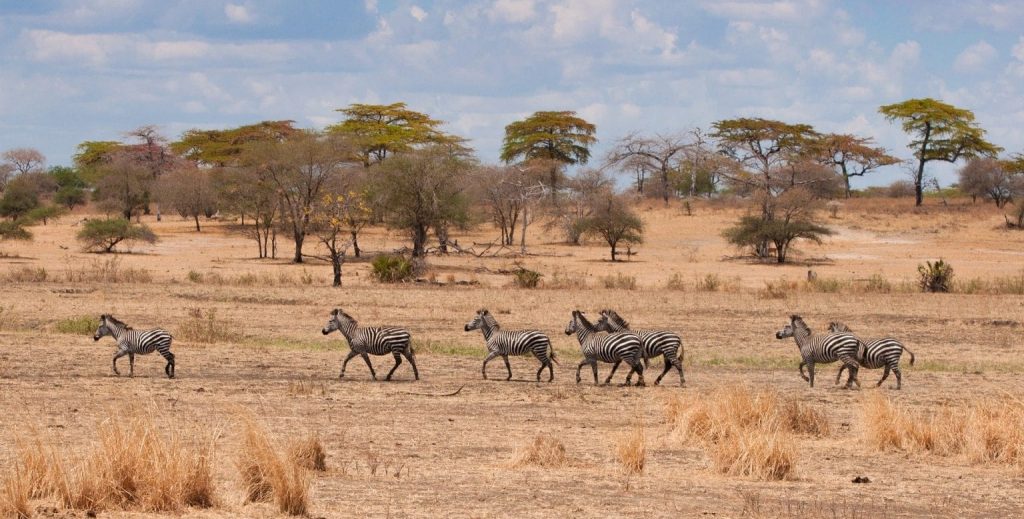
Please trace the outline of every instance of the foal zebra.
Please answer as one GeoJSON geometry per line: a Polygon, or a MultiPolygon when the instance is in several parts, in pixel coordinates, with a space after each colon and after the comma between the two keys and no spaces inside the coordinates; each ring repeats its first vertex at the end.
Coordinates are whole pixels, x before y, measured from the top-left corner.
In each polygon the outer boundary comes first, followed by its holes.
{"type": "Polygon", "coordinates": [[[478,329],[482,331],[489,353],[483,362],[482,373],[485,380],[487,379],[486,370],[487,363],[494,358],[499,356],[503,358],[508,374],[507,380],[511,380],[512,374],[508,355],[524,355],[530,352],[542,363],[535,376],[538,382],[545,367],[549,370],[549,382],[553,381],[553,370],[552,361],[557,360],[549,338],[542,332],[535,330],[525,330],[503,331],[493,315],[486,309],[479,309],[474,318],[463,327],[466,332],[478,329]]]}
{"type": "Polygon", "coordinates": [[[641,361],[642,344],[639,337],[631,332],[618,332],[605,335],[598,335],[594,325],[588,321],[580,311],[574,310],[572,314],[572,319],[565,330],[566,335],[576,334],[584,359],[578,364],[576,375],[576,383],[580,384],[581,378],[580,371],[584,365],[589,364],[592,368],[595,386],[598,382],[598,374],[597,361],[614,363],[611,371],[604,383],[608,385],[620,363],[624,361],[631,366],[631,370],[627,376],[625,385],[630,385],[633,372],[638,374],[637,386],[644,386],[643,365],[641,361]]]}
{"type": "MultiPolygon", "coordinates": [[[[899,364],[904,349],[910,356],[910,365],[913,366],[915,359],[914,354],[895,338],[888,337],[864,341],[867,347],[859,360],[862,367],[869,369],[884,368],[883,377],[877,382],[876,387],[880,386],[889,375],[891,370],[895,375],[897,382],[896,390],[901,389],[901,372],[899,364]]],[[[831,332],[840,332],[853,333],[845,324],[838,322],[831,322],[829,328],[831,332]]],[[[846,366],[844,364],[837,375],[837,383],[846,366]]]]}
{"type": "Polygon", "coordinates": [[[654,382],[658,385],[671,368],[675,367],[679,374],[681,386],[686,385],[682,366],[683,348],[680,336],[672,331],[662,330],[631,330],[628,323],[612,309],[600,311],[601,318],[595,325],[597,331],[616,332],[634,332],[642,341],[642,354],[646,368],[648,364],[648,359],[652,357],[663,356],[664,360],[664,369],[654,382]]]}
{"type": "Polygon", "coordinates": [[[129,357],[130,370],[129,377],[133,376],[134,368],[134,358],[136,354],[143,355],[158,351],[167,362],[165,366],[165,373],[168,378],[174,378],[175,364],[175,356],[170,351],[172,340],[171,334],[163,329],[141,330],[135,330],[108,314],[103,314],[100,318],[100,323],[94,335],[94,341],[98,341],[107,334],[116,340],[118,349],[113,356],[112,365],[115,375],[120,375],[117,365],[117,360],[125,355],[129,357]]]}
{"type": "Polygon", "coordinates": [[[793,337],[798,345],[802,359],[799,369],[802,378],[814,386],[815,372],[815,363],[827,364],[840,360],[849,370],[849,377],[845,386],[848,390],[854,384],[860,385],[857,379],[858,367],[857,357],[862,356],[863,343],[852,334],[844,333],[813,334],[801,317],[797,315],[791,315],[791,323],[776,333],[776,338],[781,339],[793,337]],[[803,373],[805,364],[808,368],[809,377],[803,373]]]}
{"type": "Polygon", "coordinates": [[[394,372],[402,362],[401,357],[405,356],[411,364],[415,379],[419,380],[414,351],[411,344],[411,335],[406,329],[395,327],[358,327],[358,322],[352,317],[340,309],[334,309],[331,313],[331,318],[321,332],[326,335],[336,330],[340,331],[350,345],[350,352],[343,363],[339,377],[343,379],[348,362],[357,355],[362,357],[369,368],[373,380],[377,380],[375,372],[367,354],[382,355],[393,354],[396,363],[384,379],[390,381],[394,372]]]}

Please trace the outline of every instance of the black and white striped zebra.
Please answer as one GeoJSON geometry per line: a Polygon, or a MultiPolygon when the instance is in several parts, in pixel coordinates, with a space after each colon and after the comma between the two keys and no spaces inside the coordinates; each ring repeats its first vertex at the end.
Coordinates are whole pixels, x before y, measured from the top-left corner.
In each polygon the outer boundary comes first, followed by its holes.
{"type": "Polygon", "coordinates": [[[418,371],[415,360],[415,356],[411,343],[411,335],[406,329],[395,327],[360,327],[355,319],[340,309],[334,309],[331,313],[331,318],[321,332],[326,335],[336,330],[340,331],[350,345],[350,352],[343,363],[339,377],[343,379],[348,362],[356,356],[361,356],[369,368],[372,378],[376,381],[376,373],[367,354],[382,355],[393,354],[395,361],[395,365],[386,376],[386,380],[391,380],[393,374],[402,362],[403,355],[407,358],[412,367],[415,379],[419,380],[418,371]]]}
{"type": "Polygon", "coordinates": [[[500,325],[487,309],[479,309],[473,319],[463,327],[466,332],[479,329],[485,338],[488,354],[483,363],[482,372],[483,378],[487,380],[486,369],[487,363],[496,357],[502,357],[508,372],[507,380],[511,380],[512,374],[508,356],[513,355],[517,356],[531,353],[542,363],[535,376],[538,382],[545,367],[549,369],[549,382],[553,381],[553,368],[552,363],[555,359],[555,353],[547,335],[537,330],[522,330],[504,331],[500,329],[500,325]]]}
{"type": "Polygon", "coordinates": [[[838,333],[814,334],[799,315],[792,315],[790,324],[786,325],[783,330],[776,332],[776,338],[781,339],[793,337],[798,345],[802,359],[799,369],[802,378],[814,386],[815,372],[815,364],[825,364],[840,361],[849,368],[849,377],[845,386],[848,390],[854,383],[860,386],[857,376],[859,364],[857,360],[863,352],[863,343],[853,335],[848,333],[838,333]],[[804,374],[804,365],[808,367],[809,376],[804,374]]]}
{"type": "Polygon", "coordinates": [[[136,354],[143,355],[158,351],[167,362],[165,366],[165,372],[168,378],[174,378],[175,372],[175,356],[170,350],[172,339],[172,335],[164,329],[135,330],[107,313],[100,316],[100,323],[94,335],[94,340],[98,341],[103,337],[109,335],[117,342],[118,350],[114,353],[112,363],[113,371],[116,375],[120,375],[117,365],[117,359],[127,355],[129,359],[130,368],[129,377],[133,376],[134,368],[134,358],[136,354]]]}
{"type": "Polygon", "coordinates": [[[637,386],[644,386],[643,365],[641,361],[641,354],[642,344],[639,337],[631,332],[618,332],[605,335],[599,335],[593,324],[588,321],[581,311],[573,310],[572,318],[565,331],[566,335],[576,334],[584,359],[578,364],[575,383],[579,384],[581,380],[581,368],[588,363],[592,368],[595,386],[598,382],[598,373],[597,362],[614,363],[611,371],[604,383],[608,385],[620,363],[624,361],[631,366],[631,370],[627,376],[625,385],[630,385],[632,376],[634,372],[638,374],[637,386]]]}
{"type": "Polygon", "coordinates": [[[642,340],[642,354],[646,368],[649,358],[663,356],[664,362],[664,370],[655,381],[655,385],[659,384],[664,376],[674,367],[678,370],[681,386],[686,384],[682,364],[683,350],[682,341],[679,335],[671,331],[665,330],[637,329],[630,329],[629,323],[613,310],[608,309],[600,311],[601,317],[595,325],[596,330],[609,332],[632,331],[642,340]]]}
{"type": "MultiPolygon", "coordinates": [[[[904,349],[910,356],[910,366],[914,365],[915,355],[897,339],[890,337],[884,337],[876,339],[862,340],[866,346],[862,357],[858,358],[861,366],[868,369],[884,368],[883,377],[877,382],[876,387],[880,386],[887,378],[891,371],[895,374],[897,382],[896,390],[901,389],[901,371],[899,365],[902,353],[904,349]]],[[[839,332],[854,333],[845,324],[838,322],[831,322],[829,328],[831,332],[839,332]]],[[[837,383],[846,366],[844,364],[837,375],[837,383]]]]}

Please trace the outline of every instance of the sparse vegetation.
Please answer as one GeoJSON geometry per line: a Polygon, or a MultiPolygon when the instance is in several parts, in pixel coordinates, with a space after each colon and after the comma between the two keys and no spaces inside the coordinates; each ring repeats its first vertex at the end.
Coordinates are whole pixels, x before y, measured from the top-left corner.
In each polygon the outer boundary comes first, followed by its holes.
{"type": "Polygon", "coordinates": [[[529,289],[537,287],[540,282],[543,275],[540,273],[521,266],[513,271],[514,281],[515,287],[529,289]]]}
{"type": "Polygon", "coordinates": [[[938,292],[949,292],[952,284],[953,276],[953,269],[951,265],[940,259],[935,262],[928,261],[924,264],[918,266],[919,282],[922,291],[935,293],[938,292]]]}
{"type": "Polygon", "coordinates": [[[627,275],[622,273],[616,273],[611,275],[603,276],[600,279],[603,287],[607,289],[635,290],[637,286],[636,276],[627,275]]]}
{"type": "Polygon", "coordinates": [[[85,250],[95,252],[113,252],[114,247],[121,243],[143,242],[151,244],[157,242],[157,237],[147,225],[137,224],[121,218],[110,218],[108,219],[93,219],[85,222],[83,229],[78,232],[77,239],[82,243],[85,250]]]}
{"type": "Polygon", "coordinates": [[[383,283],[396,283],[410,281],[415,275],[414,262],[409,258],[398,255],[385,255],[376,256],[372,261],[371,266],[372,268],[371,273],[374,278],[383,283]]]}
{"type": "Polygon", "coordinates": [[[646,463],[646,438],[642,424],[638,422],[629,431],[621,433],[616,439],[615,444],[615,453],[617,461],[624,472],[628,474],[639,474],[643,473],[646,463]]]}
{"type": "Polygon", "coordinates": [[[273,500],[281,513],[292,515],[305,515],[308,510],[311,479],[309,472],[293,457],[280,455],[264,429],[250,416],[242,419],[243,433],[243,441],[236,464],[243,484],[246,502],[261,502],[273,500]]]}
{"type": "Polygon", "coordinates": [[[556,437],[550,434],[538,434],[530,442],[516,450],[513,455],[512,466],[516,467],[531,466],[537,466],[547,468],[555,468],[565,466],[568,462],[566,450],[562,442],[556,437]]]}
{"type": "Polygon", "coordinates": [[[95,316],[84,316],[70,317],[57,321],[54,325],[54,330],[59,333],[79,335],[90,335],[96,330],[98,323],[98,318],[95,316]]]}
{"type": "Polygon", "coordinates": [[[217,318],[215,309],[204,310],[197,307],[191,307],[187,309],[188,316],[186,320],[178,326],[176,336],[186,341],[205,343],[230,342],[240,338],[231,325],[217,318]]]}

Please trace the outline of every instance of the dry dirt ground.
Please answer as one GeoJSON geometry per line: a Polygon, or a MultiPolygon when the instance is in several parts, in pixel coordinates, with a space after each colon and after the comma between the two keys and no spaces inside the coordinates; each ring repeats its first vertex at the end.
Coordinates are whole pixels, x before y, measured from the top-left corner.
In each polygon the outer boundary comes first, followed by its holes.
{"type": "MultiPolygon", "coordinates": [[[[865,441],[861,407],[868,396],[879,391],[913,410],[927,412],[985,397],[1022,396],[1024,297],[1016,295],[949,295],[793,292],[778,300],[758,293],[766,280],[801,279],[809,266],[825,276],[857,281],[878,273],[895,282],[912,279],[917,263],[941,256],[952,262],[959,276],[986,278],[1021,275],[1024,235],[997,230],[1002,216],[986,208],[930,208],[923,213],[867,204],[845,208],[834,225],[839,233],[819,247],[804,247],[801,265],[779,267],[723,258],[737,254],[718,235],[737,210],[700,206],[695,216],[684,216],[679,208],[647,208],[648,240],[632,263],[603,262],[607,248],[561,246],[550,236],[531,236],[538,245],[523,264],[550,275],[587,276],[588,288],[522,290],[507,287],[512,258],[431,258],[438,280],[476,280],[480,286],[382,286],[368,281],[366,262],[350,262],[342,290],[323,286],[330,268],[317,262],[304,266],[252,259],[255,246],[215,224],[199,235],[175,219],[154,226],[163,241],[120,256],[120,268],[144,269],[153,275],[151,283],[69,283],[59,278],[65,270],[90,269],[107,257],[80,253],[73,239],[75,215],[36,230],[34,243],[3,243],[0,274],[27,266],[47,268],[48,282],[4,282],[0,297],[0,467],[10,466],[16,440],[33,434],[74,451],[94,443],[96,426],[116,409],[135,406],[165,428],[217,431],[217,508],[184,512],[189,517],[269,517],[278,514],[270,505],[244,505],[234,462],[239,443],[239,416],[253,412],[278,440],[319,432],[328,451],[328,471],[313,479],[311,516],[476,517],[539,516],[553,517],[772,516],[799,517],[1008,517],[1024,515],[1021,469],[916,453],[876,452],[865,441]],[[663,405],[675,394],[700,394],[736,384],[777,390],[823,410],[832,426],[830,437],[800,438],[795,481],[767,482],[718,475],[701,448],[671,436],[663,405]],[[574,307],[593,311],[612,306],[636,325],[678,329],[686,346],[687,386],[681,389],[672,373],[661,387],[625,388],[574,384],[578,345],[562,333],[574,307]],[[903,391],[872,387],[880,372],[862,371],[863,390],[850,392],[831,386],[836,366],[824,367],[813,390],[798,377],[796,344],[773,337],[795,311],[817,328],[837,318],[870,335],[893,333],[917,355],[916,367],[905,366],[903,391]],[[360,360],[350,362],[345,380],[335,378],[347,348],[339,337],[319,334],[332,307],[343,307],[364,322],[407,325],[414,337],[422,380],[414,384],[407,364],[399,368],[394,382],[373,382],[360,360]],[[482,338],[461,328],[479,307],[489,307],[507,328],[538,327],[551,335],[560,358],[553,384],[533,382],[536,360],[513,358],[514,381],[504,382],[501,361],[490,364],[491,381],[481,380],[482,338]],[[137,359],[135,379],[111,375],[112,340],[94,343],[88,333],[60,333],[59,322],[110,312],[137,327],[164,326],[176,334],[177,379],[163,378],[163,361],[154,355],[137,359]],[[512,453],[541,433],[564,442],[570,464],[560,468],[513,468],[512,453]],[[646,432],[648,457],[643,475],[626,477],[614,459],[614,438],[640,423],[646,432]],[[674,273],[691,282],[711,272],[730,282],[730,291],[669,290],[663,287],[674,273]],[[180,331],[196,324],[197,309],[205,322],[230,331],[212,342],[186,341],[180,331]],[[230,278],[249,271],[263,277],[249,285],[188,281],[189,270],[230,278]],[[601,289],[599,278],[613,271],[637,277],[637,290],[601,289]],[[870,484],[852,484],[855,476],[869,476],[870,484]]],[[[362,242],[371,252],[403,246],[401,235],[374,229],[362,242]]],[[[458,237],[462,244],[490,242],[492,230],[458,237]]],[[[390,357],[373,359],[380,376],[392,365],[390,357]]],[[[104,517],[155,516],[132,512],[103,512],[104,517]]]]}

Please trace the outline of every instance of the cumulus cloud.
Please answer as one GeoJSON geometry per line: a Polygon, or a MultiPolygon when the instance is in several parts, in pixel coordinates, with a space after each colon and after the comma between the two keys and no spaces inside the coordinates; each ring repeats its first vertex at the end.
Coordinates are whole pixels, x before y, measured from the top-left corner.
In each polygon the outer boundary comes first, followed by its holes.
{"type": "Polygon", "coordinates": [[[519,23],[528,21],[534,18],[535,14],[535,0],[496,0],[488,11],[488,16],[493,20],[499,20],[512,23],[519,23]]]}
{"type": "Polygon", "coordinates": [[[424,21],[428,17],[428,13],[423,9],[417,5],[412,5],[410,9],[410,15],[418,21],[420,22],[424,21]]]}
{"type": "Polygon", "coordinates": [[[701,8],[714,15],[733,20],[808,20],[820,16],[824,10],[824,3],[820,0],[786,0],[770,2],[754,1],[731,1],[705,0],[701,2],[701,8]]]}
{"type": "Polygon", "coordinates": [[[997,50],[991,45],[985,41],[980,41],[969,46],[959,53],[954,62],[953,67],[957,72],[964,73],[977,71],[983,68],[995,60],[998,54],[997,50]]]}
{"type": "Polygon", "coordinates": [[[229,3],[224,6],[224,12],[230,22],[238,24],[247,24],[252,23],[255,19],[249,8],[243,5],[229,3]]]}

